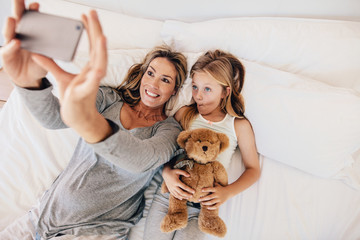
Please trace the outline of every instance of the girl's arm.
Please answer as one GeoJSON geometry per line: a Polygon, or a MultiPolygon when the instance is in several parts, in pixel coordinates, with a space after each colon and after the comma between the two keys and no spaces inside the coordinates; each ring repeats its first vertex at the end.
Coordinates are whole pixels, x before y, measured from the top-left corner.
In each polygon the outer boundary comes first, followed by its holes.
{"type": "Polygon", "coordinates": [[[218,185],[214,187],[210,188],[204,188],[203,191],[205,192],[209,192],[210,194],[200,199],[203,205],[208,206],[208,209],[213,210],[217,209],[221,205],[226,201],[232,197],[240,193],[249,187],[253,184],[259,179],[260,175],[260,166],[257,152],[256,147],[254,134],[250,122],[246,119],[235,119],[235,130],[237,137],[238,144],[241,154],[243,162],[245,166],[245,170],[241,176],[234,182],[225,187],[218,185]]]}

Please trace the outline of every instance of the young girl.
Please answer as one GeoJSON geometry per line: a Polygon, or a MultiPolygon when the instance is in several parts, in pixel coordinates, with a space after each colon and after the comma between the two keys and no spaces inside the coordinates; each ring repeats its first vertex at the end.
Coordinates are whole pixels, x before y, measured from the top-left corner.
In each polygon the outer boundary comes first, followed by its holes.
{"type": "MultiPolygon", "coordinates": [[[[240,150],[245,169],[242,175],[234,182],[226,186],[216,185],[202,190],[210,194],[200,199],[202,207],[217,211],[222,204],[235,195],[240,193],[257,181],[260,175],[260,167],[255,142],[254,134],[250,123],[244,116],[244,106],[243,99],[240,93],[242,89],[244,81],[244,68],[238,59],[231,54],[218,50],[210,51],[201,56],[193,66],[190,73],[192,80],[192,95],[195,102],[193,105],[181,108],[176,114],[175,117],[181,124],[184,129],[207,128],[224,133],[229,137],[230,145],[224,152],[220,154],[218,159],[228,171],[232,155],[238,145],[240,150]]],[[[161,233],[160,228],[161,222],[167,212],[168,206],[168,193],[162,194],[159,188],[155,196],[147,218],[144,239],[151,239],[201,239],[205,237],[204,233],[200,232],[197,225],[197,218],[199,211],[199,207],[194,204],[188,203],[189,216],[188,225],[183,229],[167,233],[161,233]]],[[[188,177],[188,173],[179,169],[172,169],[171,164],[164,165],[162,176],[171,194],[179,199],[188,199],[194,191],[179,180],[180,175],[188,177]]]]}

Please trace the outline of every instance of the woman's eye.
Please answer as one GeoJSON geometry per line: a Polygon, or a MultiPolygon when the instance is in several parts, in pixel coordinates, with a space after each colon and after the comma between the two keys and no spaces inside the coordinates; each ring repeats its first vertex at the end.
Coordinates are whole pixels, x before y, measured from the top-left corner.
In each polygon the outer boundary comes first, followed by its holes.
{"type": "Polygon", "coordinates": [[[154,76],[153,72],[151,71],[147,71],[147,74],[150,76],[154,76]]]}
{"type": "Polygon", "coordinates": [[[205,87],[204,91],[205,89],[205,92],[210,92],[212,90],[208,87],[205,87]]]}
{"type": "Polygon", "coordinates": [[[197,86],[193,85],[192,88],[193,90],[197,90],[197,86]]]}
{"type": "Polygon", "coordinates": [[[167,78],[163,78],[162,81],[166,83],[170,83],[170,82],[167,78]]]}

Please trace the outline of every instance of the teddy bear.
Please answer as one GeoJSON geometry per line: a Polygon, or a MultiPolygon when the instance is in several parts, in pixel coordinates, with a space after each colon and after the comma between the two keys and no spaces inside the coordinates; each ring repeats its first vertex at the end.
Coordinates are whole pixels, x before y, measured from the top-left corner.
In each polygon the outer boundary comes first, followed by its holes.
{"type": "MultiPolygon", "coordinates": [[[[209,129],[199,128],[198,129],[181,131],[177,139],[179,146],[185,150],[186,157],[178,160],[175,163],[174,168],[181,168],[189,173],[191,177],[181,177],[181,181],[196,191],[190,199],[179,200],[170,194],[168,212],[161,222],[161,232],[171,232],[186,227],[188,219],[187,206],[187,201],[195,203],[199,203],[199,198],[209,194],[201,192],[202,188],[215,186],[215,182],[225,187],[228,183],[228,178],[227,173],[223,165],[217,160],[217,156],[229,146],[229,138],[224,134],[209,129]]],[[[214,235],[218,237],[224,237],[226,233],[226,226],[222,219],[218,216],[218,210],[209,210],[205,207],[201,207],[198,219],[198,223],[199,229],[203,232],[214,235]]],[[[164,193],[169,192],[164,181],[160,189],[164,193]]]]}

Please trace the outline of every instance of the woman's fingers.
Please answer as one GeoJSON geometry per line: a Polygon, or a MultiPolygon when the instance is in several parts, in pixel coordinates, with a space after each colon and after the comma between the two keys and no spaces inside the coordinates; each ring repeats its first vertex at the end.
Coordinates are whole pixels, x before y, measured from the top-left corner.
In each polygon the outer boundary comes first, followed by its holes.
{"type": "Polygon", "coordinates": [[[107,53],[106,40],[105,36],[101,35],[97,37],[97,39],[95,51],[95,58],[93,61],[93,65],[96,70],[97,70],[97,74],[99,74],[99,77],[102,78],[104,77],[106,73],[107,63],[107,53]]]}
{"type": "Polygon", "coordinates": [[[39,3],[35,2],[33,4],[32,2],[29,6],[29,10],[36,11],[40,10],[39,9],[39,5],[40,7],[39,3]]]}
{"type": "Polygon", "coordinates": [[[46,70],[54,75],[55,78],[61,77],[61,75],[66,71],[64,71],[51,59],[42,55],[37,54],[33,54],[32,57],[32,58],[37,64],[41,66],[46,70]]]}
{"type": "Polygon", "coordinates": [[[102,32],[101,24],[100,23],[96,11],[91,10],[88,17],[83,16],[83,21],[84,25],[87,30],[90,44],[91,47],[90,52],[90,70],[88,74],[89,79],[84,83],[83,87],[93,90],[98,87],[101,80],[106,75],[107,65],[107,52],[106,39],[102,32]]]}
{"type": "MultiPolygon", "coordinates": [[[[102,35],[102,28],[100,23],[99,20],[97,13],[95,10],[91,10],[89,13],[88,23],[90,39],[92,42],[93,43],[96,41],[97,37],[102,35]]],[[[94,44],[93,45],[94,47],[94,44]]]]}
{"type": "Polygon", "coordinates": [[[11,40],[15,38],[16,32],[15,34],[16,24],[16,20],[14,18],[10,17],[8,17],[5,23],[2,34],[3,34],[5,42],[5,44],[9,43],[11,40]]]}
{"type": "Polygon", "coordinates": [[[32,58],[35,62],[53,75],[58,83],[61,84],[66,84],[71,81],[74,77],[76,75],[67,72],[65,71],[56,64],[55,61],[49,58],[42,55],[37,54],[33,54],[32,57],[32,58]]]}
{"type": "Polygon", "coordinates": [[[22,15],[25,10],[25,4],[24,0],[13,0],[13,14],[16,20],[18,21],[20,20],[22,15]]]}
{"type": "Polygon", "coordinates": [[[90,38],[89,29],[88,19],[86,15],[84,14],[83,13],[81,17],[82,21],[82,22],[86,31],[87,36],[88,36],[89,52],[91,52],[92,47],[90,38]]]}
{"type": "MultiPolygon", "coordinates": [[[[104,60],[105,59],[107,60],[106,51],[106,42],[104,38],[105,38],[103,34],[101,25],[97,14],[95,10],[91,10],[87,18],[87,30],[89,38],[90,44],[90,61],[93,62],[96,60],[99,62],[104,60]],[[101,59],[97,58],[101,57],[101,59]],[[101,43],[98,42],[100,41],[101,43]]],[[[103,65],[107,65],[107,61],[106,61],[101,63],[103,63],[103,65]]]]}
{"type": "Polygon", "coordinates": [[[101,80],[105,77],[107,68],[107,58],[106,41],[105,37],[101,37],[96,43],[95,49],[93,55],[94,56],[92,60],[90,60],[89,67],[89,71],[87,77],[88,78],[83,84],[83,88],[88,90],[91,91],[96,91],[99,86],[101,80]]]}
{"type": "Polygon", "coordinates": [[[4,61],[10,61],[15,58],[21,49],[21,44],[19,40],[15,39],[13,39],[7,44],[1,48],[1,55],[4,61]]]}

